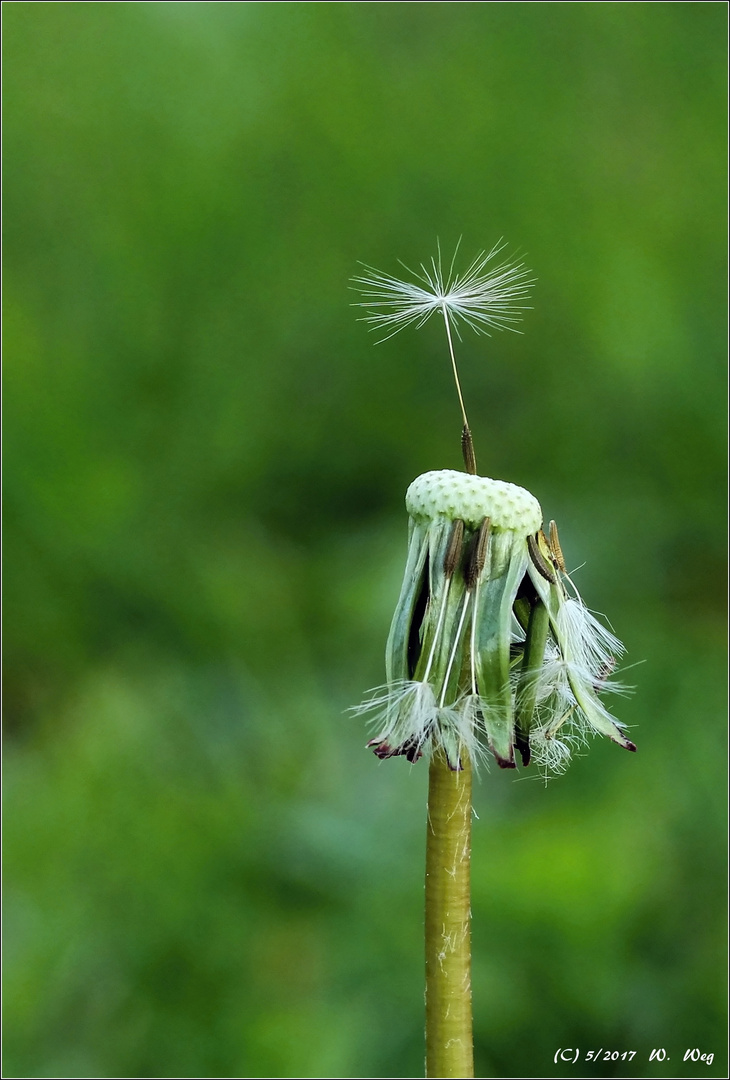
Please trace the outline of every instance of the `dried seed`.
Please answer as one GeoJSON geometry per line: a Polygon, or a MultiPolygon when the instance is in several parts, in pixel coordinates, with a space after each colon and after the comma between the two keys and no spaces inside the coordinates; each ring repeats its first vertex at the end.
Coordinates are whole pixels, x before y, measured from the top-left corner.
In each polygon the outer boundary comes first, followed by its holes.
{"type": "Polygon", "coordinates": [[[552,584],[557,584],[557,578],[547,563],[540,550],[538,537],[530,535],[527,539],[528,548],[530,556],[534,565],[542,576],[552,584]]]}
{"type": "Polygon", "coordinates": [[[459,563],[463,546],[464,524],[462,520],[457,519],[453,523],[448,546],[444,560],[444,573],[447,579],[452,577],[459,563]]]}
{"type": "Polygon", "coordinates": [[[566,565],[559,540],[557,525],[553,519],[549,524],[549,546],[556,564],[558,568],[562,573],[566,573],[566,565]]]}
{"type": "Polygon", "coordinates": [[[466,471],[473,475],[477,474],[476,460],[472,434],[468,426],[465,424],[462,431],[461,440],[461,445],[466,471]]]}
{"type": "Polygon", "coordinates": [[[487,516],[483,521],[479,529],[473,536],[470,544],[464,573],[464,577],[467,589],[471,590],[477,583],[485,565],[491,528],[491,519],[487,516]]]}

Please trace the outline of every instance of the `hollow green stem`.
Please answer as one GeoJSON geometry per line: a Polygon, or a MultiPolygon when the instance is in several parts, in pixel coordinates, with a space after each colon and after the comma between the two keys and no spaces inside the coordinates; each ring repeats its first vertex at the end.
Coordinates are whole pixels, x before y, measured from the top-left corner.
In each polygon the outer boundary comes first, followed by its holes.
{"type": "Polygon", "coordinates": [[[474,1076],[473,1053],[471,986],[470,882],[472,769],[470,762],[462,756],[462,770],[453,772],[443,755],[437,754],[432,758],[429,775],[428,816],[426,862],[426,898],[425,921],[426,949],[426,1078],[470,1078],[474,1076]]]}

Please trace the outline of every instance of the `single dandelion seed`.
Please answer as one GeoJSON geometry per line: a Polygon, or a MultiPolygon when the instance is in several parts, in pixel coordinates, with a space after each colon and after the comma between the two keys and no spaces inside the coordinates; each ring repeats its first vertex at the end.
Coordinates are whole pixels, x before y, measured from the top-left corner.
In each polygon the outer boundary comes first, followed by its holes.
{"type": "Polygon", "coordinates": [[[518,331],[514,324],[519,322],[534,279],[522,261],[513,260],[494,262],[507,245],[501,239],[488,251],[481,251],[463,273],[456,273],[454,269],[459,247],[458,243],[447,270],[443,266],[440,244],[436,258],[420,265],[420,271],[414,271],[402,263],[403,267],[414,280],[402,280],[364,264],[365,273],[353,277],[354,286],[366,299],[355,305],[369,310],[363,319],[374,330],[385,333],[379,340],[384,342],[410,324],[420,327],[435,313],[440,313],[444,320],[448,346],[463,423],[462,448],[467,471],[476,474],[476,460],[454,352],[452,329],[460,339],[459,327],[462,323],[478,333],[489,335],[489,329],[518,331]]]}
{"type": "Polygon", "coordinates": [[[520,313],[526,306],[520,302],[526,299],[535,280],[523,262],[513,259],[490,265],[508,245],[501,240],[488,251],[478,254],[465,272],[458,274],[454,270],[459,244],[445,273],[443,267],[440,246],[436,257],[416,271],[401,263],[414,281],[405,281],[362,263],[365,273],[353,277],[356,288],[367,299],[356,305],[370,310],[363,318],[374,330],[385,331],[384,341],[412,323],[420,327],[436,312],[442,313],[447,325],[447,333],[452,325],[458,336],[461,322],[477,333],[488,334],[490,328],[515,330],[514,324],[522,320],[520,313]]]}

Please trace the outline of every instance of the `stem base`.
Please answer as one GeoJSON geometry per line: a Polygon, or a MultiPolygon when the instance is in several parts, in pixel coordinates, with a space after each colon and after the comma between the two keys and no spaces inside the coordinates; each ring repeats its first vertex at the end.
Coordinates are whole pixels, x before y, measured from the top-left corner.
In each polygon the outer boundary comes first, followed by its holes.
{"type": "Polygon", "coordinates": [[[470,1078],[474,1077],[473,1058],[471,979],[470,874],[472,794],[472,766],[464,753],[461,771],[452,771],[443,755],[435,755],[430,764],[426,864],[426,1078],[470,1078]]]}

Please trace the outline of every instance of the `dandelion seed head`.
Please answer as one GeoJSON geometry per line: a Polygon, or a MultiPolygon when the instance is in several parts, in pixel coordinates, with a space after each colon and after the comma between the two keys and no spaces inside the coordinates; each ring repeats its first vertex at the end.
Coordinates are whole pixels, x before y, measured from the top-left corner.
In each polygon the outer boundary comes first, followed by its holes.
{"type": "Polygon", "coordinates": [[[386,648],[387,685],[377,688],[354,713],[370,717],[374,736],[367,744],[380,759],[401,756],[412,762],[441,753],[455,771],[468,759],[478,766],[493,757],[501,768],[517,768],[516,750],[525,768],[532,760],[543,774],[564,772],[572,754],[600,733],[631,752],[635,747],[601,699],[607,693],[629,692],[613,675],[625,648],[612,632],[589,611],[576,591],[571,596],[563,584],[568,577],[555,560],[550,581],[535,563],[530,542],[540,535],[541,507],[529,492],[505,482],[449,470],[425,473],[412,483],[405,498],[409,514],[409,552],[404,580],[386,648]],[[473,558],[481,537],[485,538],[484,559],[473,558]]]}
{"type": "Polygon", "coordinates": [[[410,485],[406,494],[406,507],[412,520],[434,521],[441,517],[451,520],[460,520],[473,530],[488,516],[494,529],[512,530],[525,536],[535,532],[542,522],[542,511],[536,498],[523,488],[507,482],[451,470],[438,470],[422,474],[410,485]]]}
{"type": "Polygon", "coordinates": [[[410,324],[419,328],[436,312],[440,312],[447,323],[451,322],[458,335],[460,325],[466,325],[476,332],[489,335],[489,329],[518,331],[515,324],[521,322],[521,313],[530,306],[521,302],[528,298],[535,280],[530,270],[518,259],[496,260],[507,244],[501,240],[488,251],[481,251],[463,273],[454,270],[459,244],[447,268],[443,263],[439,245],[437,256],[414,271],[402,264],[412,280],[398,278],[362,263],[365,273],[353,277],[354,288],[366,298],[355,305],[368,310],[362,321],[369,323],[371,329],[385,333],[379,340],[386,340],[410,324]]]}

